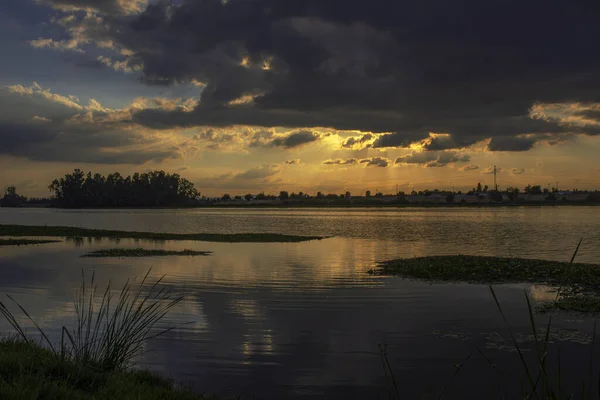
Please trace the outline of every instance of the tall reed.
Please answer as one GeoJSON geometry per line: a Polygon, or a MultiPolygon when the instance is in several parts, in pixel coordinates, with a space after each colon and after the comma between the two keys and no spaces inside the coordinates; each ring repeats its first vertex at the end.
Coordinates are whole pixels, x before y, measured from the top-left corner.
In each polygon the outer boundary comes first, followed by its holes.
{"type": "MultiPolygon", "coordinates": [[[[527,292],[524,292],[529,316],[529,322],[534,339],[535,351],[535,358],[533,362],[528,362],[521,347],[511,329],[500,303],[492,286],[490,285],[490,290],[497,308],[500,313],[513,345],[517,353],[524,372],[525,385],[521,381],[521,398],[527,400],[531,399],[544,400],[559,400],[576,399],[588,400],[600,398],[600,378],[594,386],[594,357],[596,334],[596,322],[594,326],[590,352],[587,381],[583,379],[580,393],[566,393],[562,381],[562,372],[564,368],[559,353],[555,365],[551,366],[548,361],[548,352],[552,322],[552,316],[550,316],[542,335],[540,336],[535,322],[533,308],[527,292]],[[556,377],[550,374],[551,367],[556,369],[556,377]],[[593,392],[597,387],[598,393],[593,392]]],[[[557,290],[554,302],[559,302],[563,287],[568,284],[570,270],[566,270],[562,283],[557,290]]],[[[582,240],[580,240],[570,260],[570,265],[572,265],[580,247],[582,240]]]]}
{"type": "MultiPolygon", "coordinates": [[[[26,310],[12,296],[6,295],[24,314],[40,333],[43,340],[52,352],[61,357],[105,371],[110,371],[125,368],[149,340],[164,334],[176,327],[171,327],[154,330],[156,326],[172,308],[182,301],[182,297],[176,296],[162,284],[164,275],[153,283],[148,283],[149,269],[139,284],[135,284],[135,278],[126,282],[115,297],[110,280],[103,292],[98,290],[94,272],[88,285],[82,270],[82,282],[74,301],[76,319],[73,327],[69,330],[65,325],[61,329],[60,347],[56,347],[42,328],[37,324],[26,310]]],[[[14,315],[4,303],[0,301],[0,312],[10,324],[21,339],[28,342],[32,341],[14,315]]]]}

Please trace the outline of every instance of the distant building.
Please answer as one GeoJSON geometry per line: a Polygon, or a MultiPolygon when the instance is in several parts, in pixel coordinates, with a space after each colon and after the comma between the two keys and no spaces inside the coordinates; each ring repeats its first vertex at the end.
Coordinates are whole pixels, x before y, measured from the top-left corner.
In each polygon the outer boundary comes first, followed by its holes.
{"type": "MultiPolygon", "coordinates": [[[[583,202],[588,200],[591,194],[587,193],[571,193],[563,196],[562,199],[563,197],[566,201],[577,202],[583,202]]],[[[561,197],[557,197],[560,199],[561,197]]]]}
{"type": "MultiPolygon", "coordinates": [[[[433,194],[429,195],[408,195],[404,197],[409,203],[414,204],[419,204],[446,203],[447,201],[447,196],[442,194],[433,194]]],[[[396,199],[397,199],[397,196],[392,196],[396,199]]]]}
{"type": "Polygon", "coordinates": [[[454,198],[454,203],[480,204],[490,203],[491,199],[488,193],[474,193],[472,194],[468,194],[456,195],[454,198]]]}
{"type": "Polygon", "coordinates": [[[528,202],[541,202],[545,201],[548,196],[548,194],[532,194],[526,193],[524,194],[523,195],[523,201],[528,202]]]}

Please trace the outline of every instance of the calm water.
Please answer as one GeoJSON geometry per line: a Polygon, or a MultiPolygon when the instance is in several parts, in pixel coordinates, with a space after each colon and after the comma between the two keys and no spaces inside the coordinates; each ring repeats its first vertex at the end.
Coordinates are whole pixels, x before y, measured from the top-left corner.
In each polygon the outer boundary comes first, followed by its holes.
{"type": "MultiPolygon", "coordinates": [[[[457,363],[474,353],[447,390],[448,398],[499,398],[519,392],[518,356],[507,350],[506,332],[486,286],[462,284],[431,285],[390,277],[372,277],[366,273],[379,261],[400,257],[442,254],[510,255],[567,261],[580,237],[585,238],[577,260],[600,264],[600,207],[530,207],[520,208],[306,210],[118,210],[72,211],[41,209],[0,210],[0,223],[70,226],[160,232],[264,232],[332,236],[325,240],[294,244],[229,244],[225,243],[80,240],[30,247],[0,247],[0,292],[9,292],[19,299],[38,322],[56,335],[59,327],[72,321],[72,297],[80,282],[81,269],[118,284],[151,268],[153,276],[167,274],[166,283],[186,299],[169,317],[169,322],[184,325],[151,343],[138,362],[144,366],[171,376],[201,391],[232,396],[247,394],[246,398],[271,399],[293,398],[370,399],[382,393],[383,375],[379,358],[366,352],[376,352],[378,343],[387,343],[391,363],[406,399],[419,398],[428,393],[438,393],[449,382],[457,363]],[[212,250],[210,257],[169,257],[134,259],[92,259],[79,257],[94,248],[129,247],[212,250]],[[478,349],[500,366],[494,370],[479,353],[478,349]]],[[[567,314],[555,316],[553,339],[564,361],[587,365],[593,319],[567,314]]],[[[499,297],[520,341],[527,347],[530,343],[523,289],[538,301],[552,295],[540,286],[510,285],[498,287],[499,297]]],[[[566,372],[577,378],[582,372],[578,367],[566,372]]],[[[7,330],[2,320],[0,330],[7,330]]]]}

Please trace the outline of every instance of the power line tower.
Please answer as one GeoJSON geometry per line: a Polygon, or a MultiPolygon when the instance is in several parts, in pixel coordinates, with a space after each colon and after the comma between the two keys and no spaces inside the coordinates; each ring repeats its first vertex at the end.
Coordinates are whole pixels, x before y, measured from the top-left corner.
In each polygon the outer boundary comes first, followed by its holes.
{"type": "Polygon", "coordinates": [[[495,191],[498,191],[497,178],[497,169],[495,165],[494,166],[494,171],[493,169],[494,179],[494,185],[495,191]]]}

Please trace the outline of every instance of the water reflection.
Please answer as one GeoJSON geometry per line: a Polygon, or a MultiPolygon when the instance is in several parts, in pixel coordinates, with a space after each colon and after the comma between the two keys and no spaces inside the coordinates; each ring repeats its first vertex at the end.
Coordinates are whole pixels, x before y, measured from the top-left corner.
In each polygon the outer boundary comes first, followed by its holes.
{"type": "Polygon", "coordinates": [[[551,286],[545,285],[531,285],[529,292],[531,299],[537,302],[550,302],[556,299],[557,292],[557,288],[551,286]]]}

